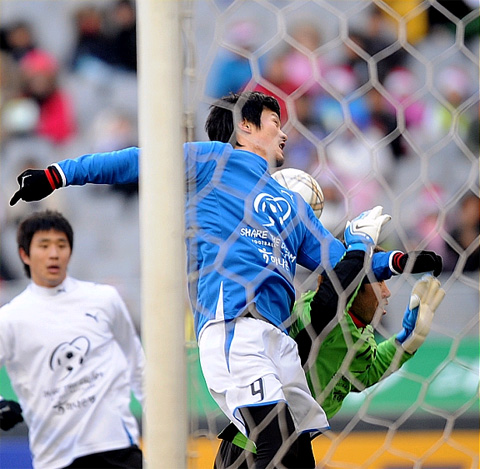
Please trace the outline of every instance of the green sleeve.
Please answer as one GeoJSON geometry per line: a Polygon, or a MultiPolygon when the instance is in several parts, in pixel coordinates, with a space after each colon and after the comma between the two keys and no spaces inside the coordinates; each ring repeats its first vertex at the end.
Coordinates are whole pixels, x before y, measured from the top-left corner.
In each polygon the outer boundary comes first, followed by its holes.
{"type": "MultiPolygon", "coordinates": [[[[395,336],[393,336],[377,345],[376,354],[367,370],[361,373],[353,373],[358,380],[366,387],[369,387],[377,383],[399,369],[406,361],[410,360],[413,356],[403,351],[400,347],[396,345],[395,336]]],[[[351,389],[354,391],[360,391],[356,389],[351,389]]]]}
{"type": "Polygon", "coordinates": [[[314,297],[316,292],[314,291],[308,291],[302,294],[300,298],[295,303],[293,308],[292,315],[293,323],[289,331],[289,335],[294,339],[295,339],[299,332],[305,328],[311,322],[310,313],[310,304],[314,297]]]}
{"type": "MultiPolygon", "coordinates": [[[[348,370],[348,363],[344,363],[348,350],[348,348],[344,333],[345,328],[347,328],[347,334],[357,333],[350,329],[350,325],[346,316],[345,319],[338,323],[328,334],[322,342],[319,349],[314,363],[306,372],[308,384],[312,394],[322,407],[326,413],[329,419],[338,412],[345,398],[351,390],[351,383],[346,379],[344,371],[348,370]]],[[[357,340],[357,337],[352,337],[353,342],[357,340]]]]}

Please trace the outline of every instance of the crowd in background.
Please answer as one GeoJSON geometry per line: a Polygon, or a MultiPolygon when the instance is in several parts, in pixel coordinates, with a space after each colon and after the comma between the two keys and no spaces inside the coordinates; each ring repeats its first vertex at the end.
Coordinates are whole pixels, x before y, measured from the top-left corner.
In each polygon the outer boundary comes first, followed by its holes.
{"type": "MultiPolygon", "coordinates": [[[[229,25],[207,76],[203,93],[206,101],[245,89],[262,90],[279,98],[282,109],[282,120],[289,138],[285,151],[287,167],[303,169],[318,179],[327,198],[322,220],[331,231],[340,234],[346,218],[380,203],[399,218],[390,237],[393,247],[432,249],[444,256],[446,270],[455,270],[461,252],[467,253],[459,268],[469,272],[479,269],[480,207],[478,189],[479,118],[478,113],[478,15],[472,17],[473,2],[449,2],[454,16],[469,18],[458,46],[459,26],[432,7],[426,14],[423,28],[407,31],[408,44],[398,40],[397,27],[383,9],[370,5],[362,29],[352,25],[332,40],[323,38],[321,27],[312,16],[288,25],[287,34],[273,48],[259,55],[258,23],[244,18],[229,25]],[[426,62],[436,65],[427,72],[426,62]]],[[[128,0],[107,2],[81,2],[64,21],[71,21],[73,41],[67,57],[57,58],[36,33],[35,23],[22,17],[1,24],[1,181],[2,200],[0,208],[1,244],[0,279],[13,280],[23,277],[13,243],[17,222],[29,211],[54,205],[73,220],[79,241],[75,249],[96,259],[96,273],[101,280],[119,270],[119,252],[126,276],[139,279],[138,216],[138,186],[91,187],[83,189],[81,199],[76,191],[60,191],[38,204],[8,207],[8,201],[16,186],[15,176],[28,167],[40,167],[68,157],[138,145],[136,19],[135,4],[128,0]]],[[[200,128],[195,138],[204,138],[200,128]]],[[[83,275],[79,261],[77,276],[83,275]]]]}
{"type": "MultiPolygon", "coordinates": [[[[478,176],[474,169],[478,164],[479,139],[478,132],[478,68],[466,55],[459,53],[435,64],[431,85],[426,80],[427,70],[423,61],[412,55],[413,47],[402,47],[398,40],[397,26],[383,10],[372,4],[362,29],[351,28],[342,44],[331,53],[331,41],[324,43],[321,30],[310,17],[291,25],[289,39],[256,61],[257,71],[252,66],[252,52],[260,46],[254,42],[258,26],[254,21],[239,21],[229,28],[224,49],[217,55],[207,82],[207,94],[215,97],[241,89],[255,89],[274,94],[281,102],[282,116],[289,138],[286,148],[286,166],[302,169],[314,175],[320,182],[326,197],[326,205],[322,220],[331,230],[340,234],[344,218],[380,203],[402,216],[394,230],[404,229],[400,240],[409,250],[422,245],[444,255],[447,270],[454,270],[458,258],[457,251],[470,248],[465,270],[476,270],[479,265],[478,250],[469,245],[479,234],[480,208],[475,184],[467,191],[468,177],[478,176]],[[467,218],[465,212],[470,204],[476,207],[467,218]],[[459,232],[470,232],[470,236],[459,237],[459,232]],[[442,221],[442,210],[446,211],[446,219],[442,221]],[[394,200],[404,193],[397,205],[394,200]],[[428,164],[425,174],[420,168],[428,164]]],[[[426,15],[427,25],[422,33],[408,38],[418,50],[433,59],[445,52],[450,41],[454,41],[456,28],[434,10],[426,15]]],[[[466,44],[478,43],[478,23],[466,27],[466,44]]],[[[467,14],[469,10],[466,4],[458,1],[456,14],[467,14]]]]}
{"type": "MultiPolygon", "coordinates": [[[[22,204],[12,208],[8,207],[8,201],[16,184],[16,175],[28,167],[40,167],[55,161],[81,154],[122,148],[138,144],[137,118],[136,27],[135,4],[128,0],[117,0],[113,2],[92,3],[78,2],[66,20],[71,22],[73,34],[72,46],[67,57],[60,60],[42,44],[42,37],[36,36],[36,23],[23,19],[20,10],[17,20],[2,24],[0,33],[2,97],[1,102],[1,155],[2,203],[0,209],[2,253],[1,264],[1,278],[7,280],[23,278],[14,245],[16,225],[25,214],[41,208],[54,207],[73,218],[78,240],[77,249],[98,259],[94,273],[99,280],[107,278],[118,270],[113,267],[120,251],[126,253],[121,266],[125,277],[139,278],[138,227],[138,184],[87,189],[79,201],[76,194],[56,194],[46,200],[32,205],[22,204]],[[111,192],[111,196],[96,198],[99,191],[111,192]],[[119,226],[114,236],[108,232],[108,226],[119,226]],[[94,201],[94,210],[84,210],[94,201]]],[[[81,261],[76,264],[80,276],[85,263],[81,261]]],[[[85,266],[86,277],[91,267],[85,266]]]]}

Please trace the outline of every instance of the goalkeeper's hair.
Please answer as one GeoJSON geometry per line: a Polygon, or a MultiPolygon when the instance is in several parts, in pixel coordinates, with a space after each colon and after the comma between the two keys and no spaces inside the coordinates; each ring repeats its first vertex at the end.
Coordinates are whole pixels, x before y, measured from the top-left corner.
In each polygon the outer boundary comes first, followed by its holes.
{"type": "Polygon", "coordinates": [[[234,123],[244,119],[252,124],[257,128],[261,128],[261,114],[265,108],[275,112],[280,118],[280,107],[278,101],[273,97],[260,92],[251,91],[237,94],[232,93],[219,99],[210,107],[210,111],[205,124],[205,129],[211,141],[218,141],[227,143],[235,139],[235,127],[234,123]]]}
{"type": "MultiPolygon", "coordinates": [[[[73,240],[74,236],[72,227],[67,219],[58,211],[47,210],[45,211],[35,212],[22,221],[19,226],[17,232],[17,240],[18,248],[22,248],[28,256],[30,253],[30,248],[32,239],[36,232],[54,230],[65,234],[69,243],[71,249],[73,249],[73,240]]],[[[30,267],[23,262],[25,271],[28,278],[31,278],[30,267]]]]}

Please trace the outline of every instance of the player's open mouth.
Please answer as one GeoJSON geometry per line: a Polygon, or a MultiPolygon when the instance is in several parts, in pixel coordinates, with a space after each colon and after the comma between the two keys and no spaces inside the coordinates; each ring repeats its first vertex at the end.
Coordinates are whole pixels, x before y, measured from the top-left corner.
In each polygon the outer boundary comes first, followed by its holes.
{"type": "Polygon", "coordinates": [[[284,147],[285,147],[285,143],[281,143],[279,146],[282,151],[283,151],[284,147]]]}

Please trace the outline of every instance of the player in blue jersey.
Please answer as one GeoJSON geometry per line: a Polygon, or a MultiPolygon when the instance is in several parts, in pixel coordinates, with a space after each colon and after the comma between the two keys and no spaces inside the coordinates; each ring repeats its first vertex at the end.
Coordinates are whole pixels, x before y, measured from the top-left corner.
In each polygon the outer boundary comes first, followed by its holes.
{"type": "MultiPolygon", "coordinates": [[[[210,392],[227,417],[237,425],[238,429],[255,441],[257,448],[257,469],[281,462],[286,467],[315,467],[309,432],[328,429],[328,422],[322,409],[311,395],[299,360],[296,343],[288,336],[289,320],[295,297],[293,282],[297,263],[311,270],[332,268],[346,252],[345,246],[325,229],[301,196],[284,188],[270,176],[269,166],[281,166],[287,137],[280,127],[280,109],[276,99],[257,92],[248,92],[223,98],[211,108],[205,127],[211,142],[190,142],[184,144],[186,188],[186,235],[189,287],[202,368],[210,392]]],[[[20,187],[9,202],[40,200],[58,188],[71,185],[127,183],[138,181],[140,149],[133,147],[118,151],[85,155],[53,164],[44,170],[27,170],[18,177],[20,187]]],[[[375,243],[382,225],[390,218],[378,207],[361,215],[362,223],[355,219],[350,226],[357,227],[358,244],[367,237],[375,243]]],[[[385,279],[402,271],[402,252],[376,253],[371,261],[375,276],[385,279]]]]}

